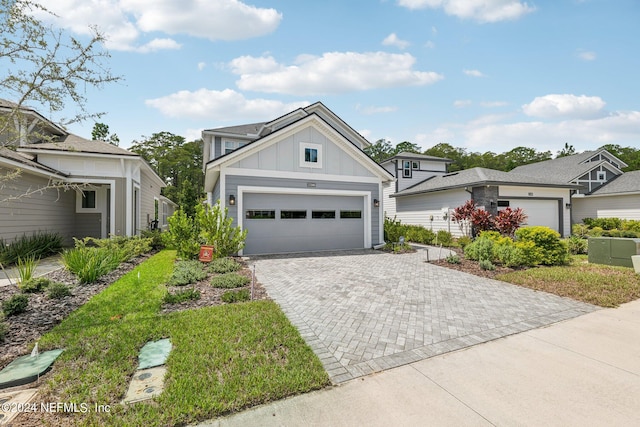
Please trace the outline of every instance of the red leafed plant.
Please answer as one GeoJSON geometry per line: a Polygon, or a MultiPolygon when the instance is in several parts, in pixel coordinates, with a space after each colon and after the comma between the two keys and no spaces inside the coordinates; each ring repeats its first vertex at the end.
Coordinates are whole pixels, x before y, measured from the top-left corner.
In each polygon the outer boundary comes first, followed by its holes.
{"type": "Polygon", "coordinates": [[[495,222],[494,218],[491,213],[483,209],[476,209],[472,214],[471,221],[473,225],[475,234],[477,234],[483,231],[495,230],[495,222]]]}
{"type": "Polygon", "coordinates": [[[452,220],[460,225],[461,230],[463,231],[464,235],[469,236],[470,234],[470,225],[472,221],[473,214],[476,210],[476,205],[474,200],[467,200],[464,204],[454,209],[452,216],[452,220]]]}
{"type": "Polygon", "coordinates": [[[507,206],[506,208],[498,212],[494,219],[494,226],[497,231],[504,235],[512,237],[517,229],[523,224],[527,217],[521,208],[517,208],[513,210],[507,206]]]}

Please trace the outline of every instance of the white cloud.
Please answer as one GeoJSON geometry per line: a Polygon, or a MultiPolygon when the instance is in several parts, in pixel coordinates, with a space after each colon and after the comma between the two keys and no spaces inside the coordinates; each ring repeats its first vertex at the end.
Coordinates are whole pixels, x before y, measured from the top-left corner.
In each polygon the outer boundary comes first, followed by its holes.
{"type": "Polygon", "coordinates": [[[183,133],[184,137],[187,142],[192,141],[198,140],[202,138],[202,131],[205,129],[195,129],[189,128],[183,133]]]}
{"type": "Polygon", "coordinates": [[[157,51],[162,50],[177,50],[181,48],[180,44],[171,39],[165,38],[161,39],[154,39],[148,43],[145,44],[136,49],[135,50],[141,53],[145,53],[157,51]]]}
{"type": "Polygon", "coordinates": [[[508,103],[504,101],[490,101],[486,102],[482,102],[479,104],[483,107],[487,108],[491,108],[500,107],[508,105],[508,103]]]}
{"type": "Polygon", "coordinates": [[[394,112],[398,110],[398,108],[394,106],[367,106],[357,105],[355,109],[363,114],[368,115],[394,112]]]}
{"type": "Polygon", "coordinates": [[[198,70],[201,71],[205,69],[207,64],[205,63],[207,62],[199,62],[197,65],[198,70]]]}
{"type": "Polygon", "coordinates": [[[489,23],[507,20],[514,20],[534,11],[535,7],[519,0],[398,0],[398,5],[411,9],[419,9],[430,8],[435,9],[442,8],[446,14],[463,19],[471,19],[483,23],[489,23]]]}
{"type": "Polygon", "coordinates": [[[478,70],[463,70],[464,74],[468,76],[475,77],[486,77],[483,73],[478,70]]]}
{"type": "Polygon", "coordinates": [[[39,3],[58,15],[54,20],[56,24],[79,34],[89,34],[89,25],[96,25],[107,38],[107,47],[114,50],[137,51],[146,52],[161,48],[176,48],[177,43],[140,43],[145,34],[156,32],[172,35],[182,34],[213,40],[238,40],[261,36],[273,32],[282,20],[282,14],[274,9],[260,8],[248,5],[238,0],[192,0],[187,3],[173,0],[38,0],[39,3]]]}
{"type": "Polygon", "coordinates": [[[435,48],[436,45],[435,44],[433,41],[427,41],[424,46],[427,48],[431,49],[435,48]]]}
{"type": "Polygon", "coordinates": [[[592,118],[600,115],[606,103],[600,97],[594,96],[590,97],[584,95],[578,96],[571,94],[550,94],[541,97],[537,97],[530,103],[522,106],[523,111],[527,116],[546,118],[566,117],[573,118],[592,118]]]}
{"type": "Polygon", "coordinates": [[[382,52],[359,53],[353,52],[328,52],[321,56],[301,55],[295,60],[293,65],[278,64],[272,57],[243,57],[235,59],[230,64],[233,72],[241,76],[236,85],[243,90],[300,95],[311,95],[370,90],[371,89],[429,85],[441,80],[443,76],[438,73],[412,70],[416,60],[411,54],[393,54],[382,52]]]}
{"type": "Polygon", "coordinates": [[[394,33],[391,33],[390,35],[385,38],[382,42],[383,45],[388,46],[394,46],[402,50],[406,49],[410,44],[409,42],[401,39],[394,33]]]}
{"type": "Polygon", "coordinates": [[[284,103],[276,100],[260,99],[247,99],[241,94],[231,89],[219,91],[202,88],[195,91],[184,90],[163,97],[146,100],[145,104],[160,111],[164,116],[176,118],[203,119],[221,121],[241,121],[268,120],[296,109],[311,104],[306,101],[291,103],[284,103]]]}
{"type": "Polygon", "coordinates": [[[457,100],[452,104],[457,108],[463,108],[472,105],[472,101],[470,100],[457,100]]]}
{"type": "Polygon", "coordinates": [[[592,51],[578,50],[577,54],[580,59],[587,61],[593,61],[597,59],[597,57],[596,53],[592,51]]]}
{"type": "Polygon", "coordinates": [[[521,121],[507,122],[511,116],[505,115],[492,115],[480,117],[467,123],[450,123],[444,124],[429,132],[417,134],[414,141],[424,146],[429,146],[441,142],[446,142],[456,147],[464,147],[470,151],[485,152],[489,150],[498,153],[505,152],[519,146],[530,147],[540,151],[550,150],[554,153],[561,149],[565,142],[569,142],[579,151],[595,149],[605,144],[612,143],[628,146],[634,146],[640,138],[640,111],[629,111],[627,112],[616,112],[603,117],[589,120],[581,119],[573,119],[556,122],[534,121],[521,121]]]}

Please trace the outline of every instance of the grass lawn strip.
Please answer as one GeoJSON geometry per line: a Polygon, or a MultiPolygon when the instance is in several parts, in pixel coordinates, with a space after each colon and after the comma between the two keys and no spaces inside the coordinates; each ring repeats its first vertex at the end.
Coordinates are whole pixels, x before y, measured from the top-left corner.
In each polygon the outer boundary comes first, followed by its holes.
{"type": "Polygon", "coordinates": [[[497,276],[497,279],[532,289],[543,291],[604,307],[616,307],[622,304],[640,298],[640,275],[636,274],[631,268],[593,264],[581,262],[575,262],[568,266],[534,268],[518,271],[497,276]]]}
{"type": "Polygon", "coordinates": [[[191,423],[242,409],[252,405],[323,387],[329,384],[329,380],[319,361],[275,303],[264,301],[226,305],[159,315],[166,282],[172,273],[175,251],[163,251],[141,264],[76,311],[40,340],[41,349],[65,348],[46,384],[41,388],[40,401],[87,403],[91,409],[96,405],[109,405],[111,413],[25,414],[35,420],[57,424],[62,416],[79,425],[171,425],[191,423]],[[119,404],[135,371],[139,349],[148,341],[169,337],[174,345],[166,365],[168,369],[164,393],[153,402],[124,406],[119,404]]]}

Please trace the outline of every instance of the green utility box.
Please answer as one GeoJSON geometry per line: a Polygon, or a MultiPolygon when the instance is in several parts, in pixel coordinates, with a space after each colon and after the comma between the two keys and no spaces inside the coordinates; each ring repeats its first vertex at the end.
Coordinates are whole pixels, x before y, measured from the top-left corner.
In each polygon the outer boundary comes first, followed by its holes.
{"type": "Polygon", "coordinates": [[[591,263],[629,267],[633,267],[631,255],[640,255],[640,239],[636,238],[591,237],[588,240],[588,261],[591,263]]]}

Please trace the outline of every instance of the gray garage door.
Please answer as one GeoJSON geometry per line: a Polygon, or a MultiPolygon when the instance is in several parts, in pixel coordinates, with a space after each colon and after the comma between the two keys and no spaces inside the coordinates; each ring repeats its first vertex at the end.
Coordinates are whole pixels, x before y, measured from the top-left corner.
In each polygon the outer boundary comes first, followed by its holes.
{"type": "Polygon", "coordinates": [[[545,226],[557,231],[560,231],[559,217],[559,204],[557,200],[545,200],[537,199],[533,200],[527,199],[514,199],[506,201],[499,201],[499,205],[503,205],[508,202],[511,209],[521,208],[528,217],[524,225],[539,226],[545,226]]]}
{"type": "Polygon", "coordinates": [[[262,254],[300,252],[323,250],[364,248],[364,198],[349,196],[329,196],[262,194],[246,193],[243,197],[243,226],[248,232],[244,254],[262,254]]]}

